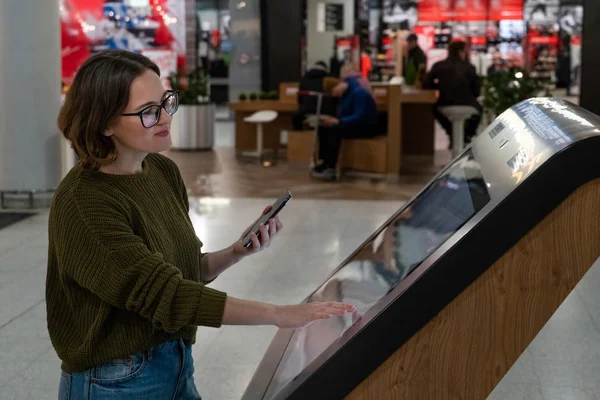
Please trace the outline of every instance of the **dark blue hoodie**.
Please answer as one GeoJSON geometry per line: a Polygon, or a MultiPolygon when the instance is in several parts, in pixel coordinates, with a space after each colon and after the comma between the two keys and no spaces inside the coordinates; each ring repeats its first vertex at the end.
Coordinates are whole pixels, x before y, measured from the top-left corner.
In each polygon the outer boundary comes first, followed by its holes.
{"type": "Polygon", "coordinates": [[[376,125],[377,121],[377,107],[373,96],[367,91],[353,78],[345,78],[344,82],[348,83],[348,87],[343,96],[341,97],[339,107],[339,114],[340,126],[351,128],[360,125],[376,125]]]}

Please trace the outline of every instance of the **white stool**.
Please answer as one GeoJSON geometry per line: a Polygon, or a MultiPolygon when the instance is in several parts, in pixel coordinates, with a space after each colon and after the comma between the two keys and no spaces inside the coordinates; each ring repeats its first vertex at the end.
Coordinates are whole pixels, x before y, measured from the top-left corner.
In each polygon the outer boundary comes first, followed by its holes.
{"type": "Polygon", "coordinates": [[[258,157],[262,162],[263,150],[263,124],[268,123],[274,121],[278,117],[278,113],[276,111],[268,110],[265,110],[256,112],[249,116],[243,119],[248,123],[252,123],[256,124],[257,128],[257,139],[256,152],[248,153],[244,153],[246,154],[258,157]]]}
{"type": "Polygon", "coordinates": [[[478,113],[478,111],[475,107],[469,106],[444,106],[439,108],[440,112],[446,116],[452,123],[452,140],[453,144],[452,149],[453,157],[458,156],[464,147],[464,131],[465,121],[469,119],[472,116],[478,113]]]}

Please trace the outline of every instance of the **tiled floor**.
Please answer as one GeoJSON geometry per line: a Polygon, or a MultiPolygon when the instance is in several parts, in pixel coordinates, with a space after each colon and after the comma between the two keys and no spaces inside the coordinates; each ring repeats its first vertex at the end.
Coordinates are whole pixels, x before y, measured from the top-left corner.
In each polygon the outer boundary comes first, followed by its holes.
{"type": "MultiPolygon", "coordinates": [[[[216,123],[215,148],[211,151],[193,152],[172,150],[164,154],[177,162],[191,196],[244,197],[271,198],[278,196],[282,188],[290,188],[296,198],[319,199],[401,200],[406,201],[429,180],[431,176],[450,161],[451,155],[447,150],[448,138],[439,128],[436,137],[436,153],[434,159],[425,160],[413,157],[403,157],[403,166],[405,173],[394,183],[386,182],[382,175],[371,174],[370,179],[357,178],[345,173],[341,182],[330,183],[310,179],[308,171],[308,163],[289,163],[281,158],[276,165],[267,168],[261,166],[256,160],[249,158],[237,160],[234,148],[234,122],[220,121],[216,123]]],[[[280,153],[284,156],[285,148],[280,153]]]]}
{"type": "Polygon", "coordinates": [[[179,166],[190,195],[199,197],[274,198],[279,196],[283,188],[290,188],[295,198],[314,199],[392,200],[405,201],[412,197],[431,177],[439,169],[450,160],[450,152],[439,152],[435,165],[429,164],[426,171],[417,174],[405,175],[398,178],[398,182],[386,182],[381,175],[373,175],[370,179],[345,174],[340,182],[325,182],[310,178],[308,170],[308,163],[288,163],[282,160],[275,166],[266,169],[253,160],[238,160],[235,155],[235,150],[231,148],[217,148],[209,152],[192,152],[170,151],[164,154],[176,161],[179,166]]]}
{"type": "MultiPolygon", "coordinates": [[[[399,206],[400,202],[381,202],[310,200],[295,199],[282,213],[285,230],[268,250],[242,262],[215,281],[213,286],[239,297],[284,304],[300,301],[340,262],[399,206]]],[[[59,362],[52,348],[46,331],[44,293],[46,250],[46,211],[38,215],[0,231],[0,399],[56,399],[59,373],[59,362]]],[[[498,400],[521,399],[559,400],[567,399],[600,400],[600,263],[596,264],[569,297],[489,398],[498,400]]],[[[239,399],[275,332],[273,327],[225,327],[219,330],[201,327],[194,350],[197,385],[204,399],[213,400],[239,399]]],[[[227,246],[271,199],[192,199],[192,218],[198,234],[208,251],[227,246]]]]}

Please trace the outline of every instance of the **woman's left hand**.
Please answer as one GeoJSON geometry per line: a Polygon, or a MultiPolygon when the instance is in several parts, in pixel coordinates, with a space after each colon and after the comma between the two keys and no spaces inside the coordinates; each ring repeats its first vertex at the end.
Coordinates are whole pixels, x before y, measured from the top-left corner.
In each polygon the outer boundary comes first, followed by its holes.
{"type": "MultiPolygon", "coordinates": [[[[269,220],[266,225],[260,225],[260,238],[253,234],[251,236],[251,244],[247,249],[243,244],[243,239],[256,223],[251,224],[248,229],[245,230],[240,239],[233,246],[233,253],[235,257],[240,259],[244,257],[258,252],[269,246],[274,239],[283,227],[283,225],[277,216],[269,220]]],[[[262,215],[268,214],[272,207],[268,205],[263,212],[262,215]]]]}

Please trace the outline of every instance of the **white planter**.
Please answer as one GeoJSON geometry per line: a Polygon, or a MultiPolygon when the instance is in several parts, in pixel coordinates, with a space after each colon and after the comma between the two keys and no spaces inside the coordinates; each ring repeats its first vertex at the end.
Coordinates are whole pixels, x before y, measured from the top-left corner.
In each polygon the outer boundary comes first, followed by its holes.
{"type": "Polygon", "coordinates": [[[205,103],[198,105],[180,105],[178,111],[173,117],[171,128],[172,148],[182,150],[205,150],[212,149],[214,145],[215,113],[215,103],[205,103]]]}

